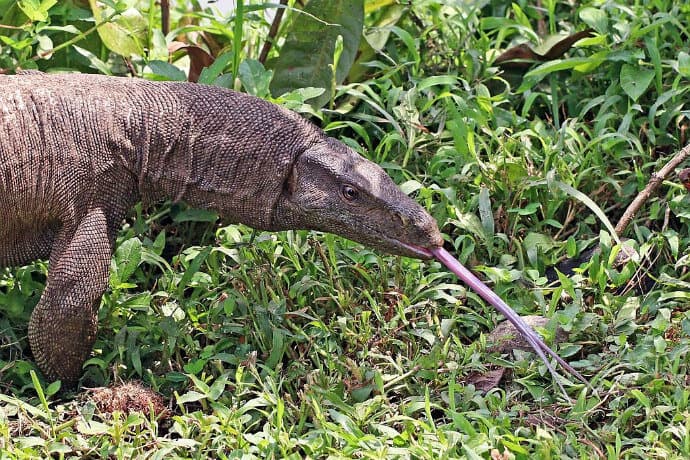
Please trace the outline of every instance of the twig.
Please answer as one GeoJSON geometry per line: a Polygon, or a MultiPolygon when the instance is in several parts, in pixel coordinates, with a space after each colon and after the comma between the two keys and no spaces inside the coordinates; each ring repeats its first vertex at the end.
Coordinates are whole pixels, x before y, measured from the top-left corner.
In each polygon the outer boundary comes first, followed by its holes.
{"type": "Polygon", "coordinates": [[[14,26],[2,24],[0,24],[0,28],[6,29],[17,30],[22,30],[28,25],[30,25],[30,22],[28,22],[21,26],[14,26]]]}
{"type": "Polygon", "coordinates": [[[621,235],[624,231],[640,208],[649,198],[656,189],[678,165],[690,156],[690,143],[674,155],[658,173],[654,173],[646,186],[636,197],[628,207],[619,221],[615,228],[616,234],[621,235]]]}
{"type": "Polygon", "coordinates": [[[83,32],[69,40],[58,45],[51,49],[37,54],[30,59],[36,61],[52,54],[56,52],[82,40],[92,33],[96,31],[100,27],[108,22],[120,13],[114,12],[102,21],[93,26],[87,30],[83,32]]]}
{"type": "Polygon", "coordinates": [[[130,73],[130,74],[132,77],[136,77],[137,76],[137,72],[131,60],[132,59],[124,58],[123,56],[123,60],[130,73]]]}
{"type": "Polygon", "coordinates": [[[280,3],[283,7],[277,9],[276,13],[272,22],[267,39],[265,41],[260,54],[259,61],[264,64],[268,56],[268,54],[274,42],[278,32],[279,26],[283,16],[285,8],[289,0],[281,0],[280,3]]]}
{"type": "Polygon", "coordinates": [[[160,0],[161,14],[161,27],[163,35],[165,36],[169,33],[170,25],[170,7],[169,0],[160,0]]]}
{"type": "Polygon", "coordinates": [[[560,230],[555,234],[554,239],[558,241],[562,234],[567,228],[571,222],[575,219],[576,213],[571,201],[569,199],[568,210],[565,219],[560,230]]]}

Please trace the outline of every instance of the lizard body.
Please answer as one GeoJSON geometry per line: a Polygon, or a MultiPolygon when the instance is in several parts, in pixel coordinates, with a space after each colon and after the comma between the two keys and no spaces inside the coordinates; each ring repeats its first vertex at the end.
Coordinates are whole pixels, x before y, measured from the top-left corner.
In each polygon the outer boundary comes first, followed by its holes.
{"type": "Polygon", "coordinates": [[[383,170],[294,113],[258,98],[216,87],[185,83],[161,82],[91,75],[53,75],[34,73],[0,77],[0,257],[0,266],[20,266],[38,258],[50,260],[46,287],[29,323],[29,340],[38,365],[47,378],[75,383],[95,341],[97,309],[107,284],[115,236],[127,211],[140,199],[151,202],[167,198],[214,210],[228,223],[242,223],[262,230],[313,229],[339,234],[388,253],[424,258],[444,242],[435,222],[427,212],[399,190],[383,170]]]}

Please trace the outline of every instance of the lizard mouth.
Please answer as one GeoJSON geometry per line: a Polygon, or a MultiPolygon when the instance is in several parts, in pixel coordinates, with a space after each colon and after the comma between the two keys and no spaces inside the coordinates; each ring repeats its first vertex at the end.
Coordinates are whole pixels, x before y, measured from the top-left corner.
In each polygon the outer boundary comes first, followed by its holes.
{"type": "Polygon", "coordinates": [[[406,243],[399,240],[392,239],[391,241],[397,245],[412,253],[417,257],[423,259],[429,259],[434,257],[430,249],[406,243]]]}
{"type": "Polygon", "coordinates": [[[431,259],[435,257],[432,251],[443,246],[443,240],[436,242],[431,237],[422,239],[411,237],[406,237],[407,240],[416,239],[421,245],[407,242],[385,233],[374,227],[367,227],[370,232],[366,240],[359,240],[363,243],[372,247],[377,248],[389,253],[420,259],[431,259]]]}

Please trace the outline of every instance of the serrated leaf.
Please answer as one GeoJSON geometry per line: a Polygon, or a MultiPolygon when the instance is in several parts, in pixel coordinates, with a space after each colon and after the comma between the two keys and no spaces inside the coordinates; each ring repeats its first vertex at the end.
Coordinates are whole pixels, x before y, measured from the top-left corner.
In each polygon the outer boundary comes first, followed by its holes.
{"type": "Polygon", "coordinates": [[[655,74],[654,70],[650,69],[643,69],[637,66],[627,64],[623,64],[620,75],[620,85],[627,95],[635,102],[646,90],[653,79],[655,74]]]}

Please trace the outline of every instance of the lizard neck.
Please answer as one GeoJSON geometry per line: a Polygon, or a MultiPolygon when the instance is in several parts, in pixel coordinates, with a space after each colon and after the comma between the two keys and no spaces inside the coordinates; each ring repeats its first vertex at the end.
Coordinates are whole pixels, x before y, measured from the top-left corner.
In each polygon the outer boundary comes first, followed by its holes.
{"type": "MultiPolygon", "coordinates": [[[[227,223],[243,223],[259,229],[272,229],[272,215],[295,158],[319,139],[319,131],[312,125],[293,113],[260,99],[219,88],[200,85],[185,85],[167,84],[166,89],[172,94],[173,108],[158,112],[157,120],[147,125],[156,127],[145,155],[141,157],[137,166],[141,194],[148,201],[167,199],[186,202],[192,206],[216,210],[227,223]]],[[[156,94],[160,98],[161,88],[157,88],[156,94]]]]}

